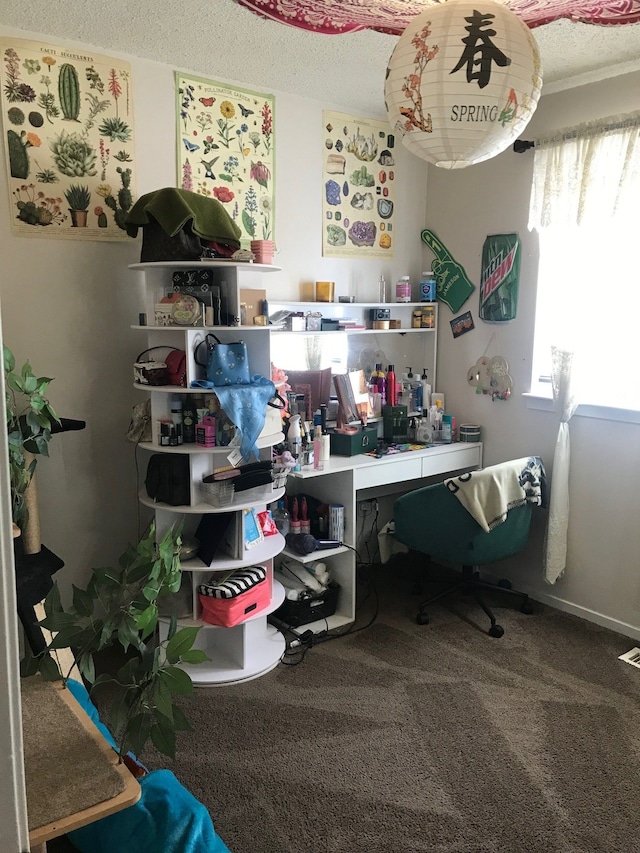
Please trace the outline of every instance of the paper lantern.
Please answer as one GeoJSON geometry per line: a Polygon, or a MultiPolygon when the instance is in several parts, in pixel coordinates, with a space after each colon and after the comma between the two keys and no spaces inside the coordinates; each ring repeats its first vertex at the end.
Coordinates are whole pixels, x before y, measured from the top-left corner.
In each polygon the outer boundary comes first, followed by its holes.
{"type": "Polygon", "coordinates": [[[542,84],[540,55],[531,30],[505,6],[493,0],[449,0],[418,15],[404,31],[390,57],[385,84],[385,101],[390,124],[400,135],[405,146],[416,155],[440,167],[452,169],[465,167],[493,157],[508,147],[523,131],[536,108],[542,84]]]}

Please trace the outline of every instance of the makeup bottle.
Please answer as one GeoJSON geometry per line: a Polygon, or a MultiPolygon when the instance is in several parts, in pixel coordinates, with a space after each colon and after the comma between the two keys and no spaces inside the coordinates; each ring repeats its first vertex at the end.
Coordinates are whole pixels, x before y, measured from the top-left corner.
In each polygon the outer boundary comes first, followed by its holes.
{"type": "Polygon", "coordinates": [[[380,363],[376,363],[375,368],[371,376],[371,384],[376,386],[377,392],[380,394],[384,401],[386,389],[385,374],[380,363]]]}
{"type": "Polygon", "coordinates": [[[195,443],[195,428],[197,421],[197,415],[194,398],[193,396],[188,396],[183,403],[182,408],[182,431],[184,443],[195,443]]]}
{"type": "Polygon", "coordinates": [[[300,513],[300,532],[310,534],[310,521],[308,517],[307,510],[307,501],[305,496],[302,496],[301,500],[300,513]]]}
{"type": "Polygon", "coordinates": [[[323,459],[323,442],[322,429],[321,425],[316,425],[313,443],[314,467],[315,470],[323,470],[324,466],[323,459]]]}
{"type": "Polygon", "coordinates": [[[294,497],[292,502],[291,509],[290,531],[293,535],[301,532],[301,523],[298,517],[298,501],[297,497],[294,497]]]}
{"type": "Polygon", "coordinates": [[[183,442],[183,422],[182,415],[183,407],[182,400],[178,397],[174,397],[171,402],[171,418],[174,428],[175,444],[180,446],[183,442]]]}
{"type": "Polygon", "coordinates": [[[397,405],[397,384],[394,365],[390,364],[388,367],[386,375],[386,399],[387,405],[393,406],[397,405]]]}

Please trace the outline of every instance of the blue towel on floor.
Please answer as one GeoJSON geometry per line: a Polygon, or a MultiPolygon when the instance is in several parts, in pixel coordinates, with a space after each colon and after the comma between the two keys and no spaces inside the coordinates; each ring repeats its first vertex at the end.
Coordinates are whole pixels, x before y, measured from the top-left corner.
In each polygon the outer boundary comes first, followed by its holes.
{"type": "MultiPolygon", "coordinates": [[[[178,780],[170,770],[154,770],[140,779],[141,797],[137,803],[121,811],[67,834],[73,845],[82,853],[231,853],[216,833],[208,811],[178,780]]],[[[98,713],[83,685],[78,681],[68,680],[68,686],[72,694],[110,744],[117,748],[109,729],[100,721],[98,713]]]]}
{"type": "Polygon", "coordinates": [[[171,771],[163,769],[153,771],[139,780],[142,792],[140,800],[135,805],[67,834],[80,853],[229,853],[228,848],[216,833],[207,809],[188,791],[184,788],[171,771]]]}
{"type": "Polygon", "coordinates": [[[254,375],[251,380],[251,384],[220,386],[215,386],[206,380],[196,380],[191,383],[191,387],[211,388],[217,397],[221,407],[231,422],[235,424],[241,436],[240,450],[244,461],[248,462],[252,453],[259,459],[259,452],[256,442],[265,425],[267,404],[276,394],[275,384],[270,380],[260,375],[254,375]]]}

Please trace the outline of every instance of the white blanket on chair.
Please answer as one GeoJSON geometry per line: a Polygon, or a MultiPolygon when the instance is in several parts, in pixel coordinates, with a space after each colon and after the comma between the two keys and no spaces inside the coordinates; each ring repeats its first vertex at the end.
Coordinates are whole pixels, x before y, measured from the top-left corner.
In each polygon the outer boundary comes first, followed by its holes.
{"type": "Polygon", "coordinates": [[[510,509],[528,503],[540,506],[546,504],[546,479],[544,466],[540,457],[532,456],[502,463],[445,480],[445,485],[458,499],[483,529],[487,533],[505,520],[510,509]]]}

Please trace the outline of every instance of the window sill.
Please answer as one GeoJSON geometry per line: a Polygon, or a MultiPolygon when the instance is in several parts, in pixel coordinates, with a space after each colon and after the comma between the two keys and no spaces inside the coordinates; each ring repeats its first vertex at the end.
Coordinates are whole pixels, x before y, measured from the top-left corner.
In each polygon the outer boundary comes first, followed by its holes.
{"type": "MultiPolygon", "coordinates": [[[[580,404],[573,417],[584,417],[612,421],[640,424],[640,414],[639,410],[587,404],[580,404]]],[[[542,411],[555,412],[554,401],[551,396],[529,392],[522,394],[526,402],[527,408],[542,411]]]]}

